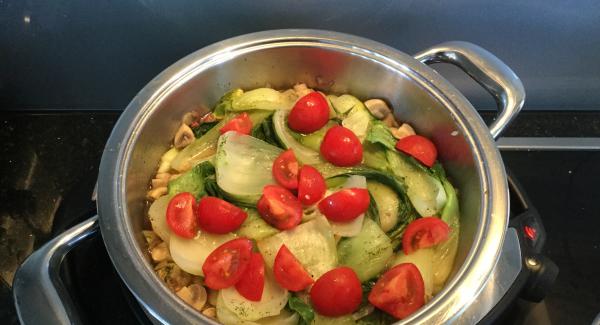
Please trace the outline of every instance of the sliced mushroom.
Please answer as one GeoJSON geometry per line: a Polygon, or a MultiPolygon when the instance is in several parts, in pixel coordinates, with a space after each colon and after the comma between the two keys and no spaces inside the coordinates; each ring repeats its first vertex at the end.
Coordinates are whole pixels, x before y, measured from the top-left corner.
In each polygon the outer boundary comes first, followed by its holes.
{"type": "Polygon", "coordinates": [[[154,180],[153,178],[151,182],[152,188],[164,187],[167,187],[168,183],[168,179],[162,179],[155,178],[154,180]]]}
{"type": "Polygon", "coordinates": [[[391,128],[398,128],[399,126],[399,125],[395,118],[393,114],[390,114],[386,116],[382,121],[384,124],[385,125],[391,128]]]}
{"type": "Polygon", "coordinates": [[[201,123],[208,123],[213,122],[217,120],[216,116],[211,112],[209,113],[204,115],[200,120],[201,123]]]}
{"type": "Polygon", "coordinates": [[[211,318],[216,319],[216,308],[214,307],[210,307],[205,309],[202,311],[202,314],[206,316],[211,318]]]}
{"type": "Polygon", "coordinates": [[[175,293],[183,300],[190,305],[195,309],[201,311],[205,305],[207,300],[207,296],[206,289],[202,285],[198,284],[191,284],[191,285],[183,287],[175,293]]]}
{"type": "Polygon", "coordinates": [[[154,188],[147,192],[147,198],[154,201],[155,200],[168,193],[168,191],[167,187],[157,187],[159,188],[154,188]]]}
{"type": "Polygon", "coordinates": [[[391,110],[385,101],[384,101],[380,99],[370,99],[364,102],[364,103],[367,108],[371,113],[373,116],[380,120],[382,120],[388,116],[389,115],[391,115],[391,110]]]}
{"type": "Polygon", "coordinates": [[[305,83],[301,83],[293,86],[294,91],[295,91],[298,96],[298,97],[302,97],[312,92],[312,89],[308,88],[305,83]]]}
{"type": "Polygon", "coordinates": [[[195,111],[192,111],[185,114],[184,115],[182,119],[182,123],[186,125],[191,126],[195,123],[199,123],[198,122],[200,119],[201,118],[199,113],[195,111]]]}
{"type": "Polygon", "coordinates": [[[191,128],[187,125],[182,123],[175,136],[174,141],[174,145],[177,149],[181,149],[185,147],[191,143],[194,139],[194,134],[191,128]]]}
{"type": "Polygon", "coordinates": [[[157,173],[155,177],[156,179],[160,179],[169,180],[169,179],[171,175],[170,173],[166,172],[162,173],[157,173]]]}
{"type": "Polygon", "coordinates": [[[170,253],[166,242],[162,242],[152,248],[151,248],[150,252],[152,259],[155,263],[160,263],[158,262],[166,261],[171,259],[170,253]]]}
{"type": "Polygon", "coordinates": [[[415,135],[416,133],[412,127],[408,124],[407,123],[403,123],[399,128],[393,128],[392,127],[391,132],[395,139],[400,139],[411,135],[415,135]]]}

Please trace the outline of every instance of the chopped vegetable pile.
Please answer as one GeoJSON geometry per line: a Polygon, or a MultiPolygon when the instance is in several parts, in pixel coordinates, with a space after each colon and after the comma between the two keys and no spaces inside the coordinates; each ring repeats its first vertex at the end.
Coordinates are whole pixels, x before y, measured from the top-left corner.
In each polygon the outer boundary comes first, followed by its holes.
{"type": "Polygon", "coordinates": [[[386,102],[380,99],[370,99],[364,102],[351,95],[325,95],[300,84],[286,91],[263,88],[246,91],[235,89],[225,94],[209,114],[202,116],[195,112],[186,114],[174,138],[173,147],[163,155],[147,196],[151,203],[148,214],[152,229],[144,232],[157,275],[184,301],[203,314],[225,324],[383,324],[405,318],[417,310],[442,289],[453,267],[459,235],[459,211],[457,194],[437,159],[437,147],[427,138],[417,134],[409,124],[398,123],[386,102]]]}

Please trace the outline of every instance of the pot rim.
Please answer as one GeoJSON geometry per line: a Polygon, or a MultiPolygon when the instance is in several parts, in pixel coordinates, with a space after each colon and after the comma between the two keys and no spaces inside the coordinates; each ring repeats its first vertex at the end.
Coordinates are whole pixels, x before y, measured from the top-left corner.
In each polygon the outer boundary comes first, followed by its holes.
{"type": "Polygon", "coordinates": [[[140,131],[156,106],[172,91],[196,74],[214,65],[245,53],[276,47],[303,46],[327,48],[353,54],[385,65],[406,75],[431,94],[448,109],[459,130],[464,136],[472,152],[482,192],[480,213],[483,217],[475,233],[473,244],[462,265],[442,291],[430,300],[426,306],[398,323],[416,322],[439,323],[451,322],[471,303],[487,282],[499,258],[508,222],[509,205],[508,188],[504,166],[498,150],[487,127],[468,100],[450,83],[429,67],[410,56],[390,47],[371,40],[346,34],[319,30],[288,29],[267,31],[243,35],[225,40],[191,53],[162,72],[146,85],[132,100],[117,122],[105,147],[100,166],[98,185],[98,208],[101,232],[111,260],[124,282],[148,312],[159,321],[166,323],[217,323],[199,313],[176,297],[158,278],[140,249],[130,249],[137,246],[136,236],[130,231],[131,227],[126,205],[126,188],[127,168],[140,131]]]}

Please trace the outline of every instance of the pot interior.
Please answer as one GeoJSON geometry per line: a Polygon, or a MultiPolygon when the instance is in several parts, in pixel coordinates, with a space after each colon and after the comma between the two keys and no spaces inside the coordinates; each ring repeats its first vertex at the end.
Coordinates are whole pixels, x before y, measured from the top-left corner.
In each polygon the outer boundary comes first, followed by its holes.
{"type": "MultiPolygon", "coordinates": [[[[168,86],[161,87],[141,109],[143,117],[133,131],[134,141],[124,176],[126,191],[126,214],[131,232],[136,239],[138,252],[147,255],[141,229],[148,229],[145,198],[149,183],[156,171],[160,157],[169,146],[183,114],[192,110],[208,111],[226,91],[236,87],[247,89],[268,86],[278,89],[287,89],[300,82],[327,93],[350,93],[363,100],[374,98],[383,98],[393,107],[396,117],[401,121],[410,123],[418,133],[431,138],[437,145],[439,156],[454,186],[458,188],[461,212],[460,244],[453,274],[463,264],[473,244],[481,218],[481,206],[484,199],[473,152],[467,140],[463,126],[457,124],[451,112],[439,99],[440,94],[424,87],[422,77],[408,68],[393,67],[385,63],[385,59],[378,60],[325,43],[316,46],[310,43],[289,42],[284,45],[261,48],[234,54],[223,54],[209,63],[193,64],[193,59],[186,58],[174,66],[186,67],[178,73],[169,76],[168,86]]],[[[147,267],[152,268],[148,257],[147,267]]],[[[164,80],[165,74],[156,78],[164,80]]]]}

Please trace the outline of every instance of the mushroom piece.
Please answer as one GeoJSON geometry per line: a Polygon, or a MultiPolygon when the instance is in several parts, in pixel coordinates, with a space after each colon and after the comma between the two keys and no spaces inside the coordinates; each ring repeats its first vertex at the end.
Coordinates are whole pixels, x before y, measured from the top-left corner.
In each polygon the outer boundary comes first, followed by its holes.
{"type": "Polygon", "coordinates": [[[154,201],[155,200],[168,193],[168,189],[165,185],[165,187],[160,187],[151,189],[147,194],[147,198],[154,201]]]}
{"type": "Polygon", "coordinates": [[[312,92],[312,89],[308,88],[305,83],[301,83],[293,86],[294,91],[295,91],[299,98],[300,98],[312,92]]]}
{"type": "Polygon", "coordinates": [[[161,179],[155,178],[154,180],[153,178],[151,182],[152,188],[167,187],[169,179],[161,179]]]}
{"type": "Polygon", "coordinates": [[[155,177],[155,179],[168,180],[169,180],[169,179],[171,175],[170,173],[166,172],[162,173],[157,173],[155,177]]]}
{"type": "Polygon", "coordinates": [[[200,119],[200,123],[208,123],[215,122],[217,119],[215,115],[211,112],[206,114],[200,119]]]}
{"type": "Polygon", "coordinates": [[[399,126],[399,125],[395,118],[393,114],[390,114],[386,116],[382,121],[384,124],[385,125],[391,128],[398,128],[399,126]]]}
{"type": "Polygon", "coordinates": [[[171,259],[170,253],[168,248],[166,242],[161,242],[161,243],[157,245],[150,249],[150,254],[152,258],[153,261],[157,263],[171,259]]]}
{"type": "Polygon", "coordinates": [[[199,113],[195,111],[192,111],[185,114],[184,115],[182,119],[182,123],[186,125],[191,126],[196,123],[200,120],[200,115],[199,113]]]}
{"type": "Polygon", "coordinates": [[[391,115],[391,110],[389,107],[386,103],[386,102],[380,99],[370,99],[364,102],[364,103],[367,108],[371,113],[373,116],[380,120],[382,120],[385,118],[389,115],[391,115]]]}
{"type": "Polygon", "coordinates": [[[207,296],[206,289],[202,285],[198,284],[191,284],[191,285],[183,287],[175,293],[175,294],[188,304],[192,306],[192,307],[200,312],[205,305],[207,300],[207,296]]]}
{"type": "Polygon", "coordinates": [[[177,149],[181,149],[185,147],[191,143],[194,139],[194,134],[191,128],[187,125],[183,123],[182,123],[175,136],[174,141],[174,145],[177,149]]]}
{"type": "Polygon", "coordinates": [[[214,307],[209,307],[202,311],[202,314],[206,316],[211,318],[216,319],[216,308],[214,307]]]}
{"type": "Polygon", "coordinates": [[[407,123],[403,123],[399,128],[393,128],[392,127],[391,132],[395,139],[400,139],[411,135],[415,135],[416,133],[412,127],[408,124],[407,123]]]}

